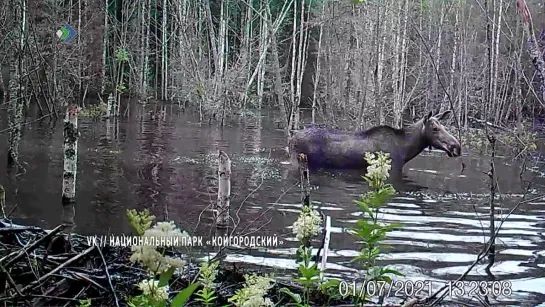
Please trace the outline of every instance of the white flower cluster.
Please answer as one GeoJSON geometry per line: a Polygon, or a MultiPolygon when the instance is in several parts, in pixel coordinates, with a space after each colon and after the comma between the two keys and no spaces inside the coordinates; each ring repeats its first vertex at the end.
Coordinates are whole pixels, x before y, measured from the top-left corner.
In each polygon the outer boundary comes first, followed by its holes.
{"type": "Polygon", "coordinates": [[[161,242],[160,238],[179,238],[179,242],[185,242],[181,240],[184,236],[188,241],[189,237],[188,233],[177,228],[173,221],[167,222],[159,222],[153,227],[145,231],[142,237],[155,238],[155,240],[148,240],[154,242],[161,242]]]}
{"type": "MultiPolygon", "coordinates": [[[[158,251],[156,246],[150,245],[140,245],[138,246],[132,246],[133,253],[130,258],[131,263],[138,262],[147,268],[152,274],[159,274],[167,270],[171,267],[180,268],[184,267],[185,263],[182,259],[169,257],[170,256],[164,256],[158,251]]],[[[181,242],[181,237],[188,236],[187,232],[183,232],[175,226],[174,222],[159,222],[153,227],[145,231],[143,237],[151,238],[152,237],[159,239],[161,237],[180,237],[181,242]]]]}
{"type": "Polygon", "coordinates": [[[254,274],[250,275],[245,275],[246,283],[245,287],[239,295],[242,302],[239,301],[237,305],[239,307],[263,307],[274,306],[274,303],[270,299],[265,297],[268,290],[272,288],[271,279],[267,277],[258,276],[254,274]]]}
{"type": "Polygon", "coordinates": [[[169,287],[168,285],[161,287],[158,286],[159,282],[158,280],[148,279],[150,280],[145,280],[141,282],[140,282],[138,286],[140,290],[142,290],[144,295],[153,297],[155,300],[160,301],[164,301],[168,299],[168,295],[169,287]]]}
{"type": "Polygon", "coordinates": [[[200,275],[199,280],[203,284],[204,288],[209,289],[213,289],[213,284],[216,278],[218,272],[217,269],[219,262],[217,261],[212,262],[204,261],[205,262],[201,263],[200,270],[200,275]]]}
{"type": "Polygon", "coordinates": [[[260,296],[250,296],[247,301],[245,301],[242,305],[242,307],[259,307],[270,306],[274,306],[274,303],[268,298],[264,298],[260,296]]]}
{"type": "Polygon", "coordinates": [[[320,226],[322,221],[320,214],[315,210],[309,207],[304,206],[298,219],[294,222],[293,227],[293,233],[296,234],[296,238],[301,241],[305,238],[309,238],[313,236],[317,235],[320,226]]]}
{"type": "Polygon", "coordinates": [[[365,155],[365,159],[369,165],[367,168],[367,172],[366,176],[370,179],[374,181],[378,181],[382,182],[387,180],[389,176],[389,172],[391,168],[391,161],[389,157],[389,153],[378,152],[377,154],[367,152],[365,155]]]}

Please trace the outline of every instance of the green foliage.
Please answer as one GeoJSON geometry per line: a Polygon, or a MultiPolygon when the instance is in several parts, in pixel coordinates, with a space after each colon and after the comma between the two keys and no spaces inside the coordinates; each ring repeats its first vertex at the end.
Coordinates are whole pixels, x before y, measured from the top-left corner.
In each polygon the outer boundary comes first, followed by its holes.
{"type": "Polygon", "coordinates": [[[199,276],[200,275],[199,281],[203,284],[203,289],[200,290],[195,294],[199,297],[195,300],[202,302],[204,306],[214,306],[213,301],[217,298],[213,289],[213,283],[216,278],[217,272],[217,268],[220,262],[203,262],[201,265],[199,276]]]}
{"type": "Polygon", "coordinates": [[[421,8],[422,11],[427,12],[429,9],[429,2],[426,0],[421,0],[420,4],[421,8]]]}
{"type": "Polygon", "coordinates": [[[206,95],[206,91],[203,85],[201,84],[195,84],[192,93],[194,97],[195,97],[196,101],[203,101],[206,95]]]}
{"type": "Polygon", "coordinates": [[[171,307],[180,307],[185,306],[186,303],[197,288],[198,288],[200,284],[201,283],[197,282],[191,284],[187,287],[181,291],[174,297],[170,306],[171,307]]]}
{"type": "Polygon", "coordinates": [[[107,109],[107,105],[103,103],[98,103],[100,104],[90,106],[83,109],[79,112],[78,116],[83,117],[93,118],[97,118],[102,116],[106,114],[107,109]]]}
{"type": "Polygon", "coordinates": [[[127,216],[130,224],[135,230],[140,237],[145,233],[145,231],[151,227],[151,225],[155,219],[155,216],[151,215],[148,209],[144,209],[143,211],[139,212],[134,209],[129,209],[131,210],[127,210],[127,216]]]}
{"type": "Polygon", "coordinates": [[[127,89],[127,88],[123,82],[122,82],[118,84],[116,88],[116,91],[120,93],[122,93],[126,91],[127,89]]]}
{"type": "Polygon", "coordinates": [[[123,48],[119,47],[116,49],[115,56],[117,61],[120,62],[124,63],[129,61],[129,54],[127,50],[123,48]]]}
{"type": "MultiPolygon", "coordinates": [[[[494,135],[497,141],[496,146],[496,150],[503,148],[508,150],[512,155],[529,154],[535,152],[537,149],[537,144],[539,141],[539,135],[535,132],[529,132],[531,129],[524,129],[518,136],[514,133],[499,133],[495,132],[494,135]]],[[[470,129],[472,130],[467,130],[462,133],[461,141],[463,145],[476,149],[481,154],[489,153],[491,150],[491,145],[486,134],[486,130],[482,129],[470,129]]]]}
{"type": "MultiPolygon", "coordinates": [[[[391,284],[391,275],[401,276],[402,274],[395,270],[377,266],[376,262],[380,254],[382,245],[381,243],[386,237],[387,233],[401,226],[399,223],[386,224],[379,222],[379,209],[387,203],[388,199],[396,193],[395,189],[391,185],[386,183],[391,163],[389,155],[378,151],[377,155],[367,153],[365,158],[369,164],[366,174],[364,178],[372,189],[355,201],[363,214],[363,218],[358,221],[353,229],[356,240],[363,242],[364,246],[353,260],[361,263],[365,269],[366,275],[366,281],[381,281],[391,284]]],[[[363,297],[358,297],[356,301],[366,302],[368,299],[363,292],[363,297]]]]}
{"type": "Polygon", "coordinates": [[[300,263],[298,268],[299,272],[299,277],[294,281],[296,281],[305,287],[306,292],[318,281],[320,272],[318,268],[317,263],[311,263],[312,254],[311,253],[312,248],[303,247],[305,246],[300,246],[299,249],[303,259],[302,263],[300,263]]]}
{"type": "Polygon", "coordinates": [[[298,265],[299,277],[294,280],[304,287],[304,296],[302,299],[299,295],[292,292],[286,288],[282,288],[281,292],[286,294],[290,296],[294,302],[295,306],[302,307],[310,307],[310,296],[311,290],[316,287],[320,281],[319,277],[320,271],[318,268],[317,263],[311,263],[312,255],[311,249],[301,245],[298,252],[302,257],[303,261],[298,265]]]}
{"type": "Polygon", "coordinates": [[[85,300],[79,300],[78,305],[78,307],[90,307],[91,305],[91,299],[87,299],[85,300]]]}

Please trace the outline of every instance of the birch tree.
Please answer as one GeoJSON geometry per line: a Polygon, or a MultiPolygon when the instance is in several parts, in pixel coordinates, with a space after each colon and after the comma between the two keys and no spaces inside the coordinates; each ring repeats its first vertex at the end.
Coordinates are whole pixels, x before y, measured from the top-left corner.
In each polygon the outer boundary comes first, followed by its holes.
{"type": "Polygon", "coordinates": [[[24,57],[27,28],[27,4],[26,0],[21,0],[20,5],[13,5],[14,15],[20,23],[15,25],[16,41],[13,45],[14,54],[16,62],[15,72],[13,75],[7,74],[8,79],[5,83],[9,84],[9,94],[8,105],[9,111],[8,115],[9,125],[8,145],[7,164],[11,166],[19,164],[19,145],[21,137],[21,127],[25,95],[23,86],[25,71],[23,56],[24,57]]]}

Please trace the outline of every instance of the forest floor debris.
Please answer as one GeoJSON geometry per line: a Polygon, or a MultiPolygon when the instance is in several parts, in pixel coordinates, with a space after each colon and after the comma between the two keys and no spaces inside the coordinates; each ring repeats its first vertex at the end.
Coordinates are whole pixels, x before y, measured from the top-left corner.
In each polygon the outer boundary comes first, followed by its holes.
{"type": "MultiPolygon", "coordinates": [[[[76,234],[67,235],[62,232],[65,228],[62,224],[52,230],[46,230],[36,227],[17,225],[6,219],[0,219],[0,305],[13,306],[127,306],[127,298],[138,295],[140,291],[137,287],[138,282],[147,277],[147,271],[129,260],[132,252],[130,247],[116,247],[107,245],[103,247],[89,245],[87,237],[76,234]]],[[[216,281],[217,304],[222,306],[229,305],[228,298],[232,297],[237,289],[242,288],[245,280],[243,275],[250,272],[233,267],[224,266],[219,270],[216,281]]],[[[180,290],[185,288],[199,273],[198,264],[188,264],[183,270],[179,270],[173,275],[169,295],[173,296],[180,290]]],[[[280,301],[285,296],[279,289],[288,287],[294,293],[302,292],[302,288],[296,285],[277,281],[268,294],[275,301],[280,301]]],[[[316,306],[350,306],[350,301],[333,301],[318,292],[314,299],[316,306]]],[[[199,306],[199,302],[190,302],[187,306],[199,306]]]]}

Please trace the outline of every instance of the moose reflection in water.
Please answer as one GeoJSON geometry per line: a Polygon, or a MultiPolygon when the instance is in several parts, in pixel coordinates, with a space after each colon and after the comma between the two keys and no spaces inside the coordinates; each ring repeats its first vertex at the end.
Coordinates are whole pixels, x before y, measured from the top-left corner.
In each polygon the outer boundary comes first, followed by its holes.
{"type": "Polygon", "coordinates": [[[443,151],[450,157],[457,157],[461,155],[461,147],[459,141],[447,131],[440,121],[446,119],[451,113],[450,109],[434,117],[431,111],[423,118],[406,128],[398,129],[388,126],[377,126],[364,131],[350,133],[324,128],[317,128],[313,127],[294,132],[289,141],[289,149],[292,160],[302,153],[307,155],[309,168],[316,169],[342,169],[361,170],[366,169],[368,165],[364,157],[365,153],[381,151],[389,153],[392,160],[392,173],[398,177],[402,176],[403,166],[422,152],[425,148],[430,146],[443,151]]]}

